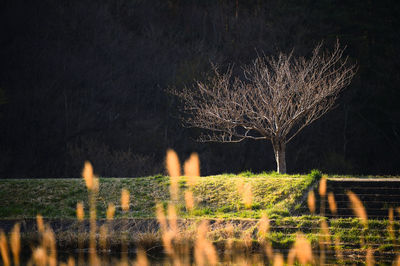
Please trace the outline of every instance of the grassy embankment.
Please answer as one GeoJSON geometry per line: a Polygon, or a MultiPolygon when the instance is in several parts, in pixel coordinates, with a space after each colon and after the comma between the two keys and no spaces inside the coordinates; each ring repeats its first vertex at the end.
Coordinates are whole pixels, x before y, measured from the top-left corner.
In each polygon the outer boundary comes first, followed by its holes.
{"type": "MultiPolygon", "coordinates": [[[[263,211],[271,218],[277,215],[282,216],[288,216],[315,179],[306,175],[273,175],[263,174],[250,176],[244,175],[223,175],[203,177],[199,178],[197,183],[192,189],[194,195],[196,206],[191,212],[186,211],[183,197],[181,192],[181,198],[177,204],[179,217],[184,218],[194,217],[219,218],[260,218],[263,211]],[[244,207],[243,199],[240,190],[250,183],[252,198],[251,206],[244,207]]],[[[84,202],[86,210],[88,205],[88,195],[83,179],[21,179],[19,180],[0,180],[0,219],[21,218],[35,218],[38,213],[47,218],[75,218],[77,202],[84,202]]],[[[125,188],[131,193],[130,212],[123,217],[134,218],[150,218],[155,217],[155,206],[157,202],[166,204],[170,200],[169,193],[169,178],[161,176],[138,178],[100,178],[100,187],[98,196],[97,213],[99,218],[104,218],[108,203],[113,203],[116,207],[116,218],[121,217],[120,199],[121,189],[125,188]]],[[[181,191],[187,189],[186,178],[182,177],[179,182],[181,191]]]]}
{"type": "MultiPolygon", "coordinates": [[[[228,234],[225,230],[228,224],[234,224],[234,234],[230,236],[237,240],[246,239],[253,243],[257,241],[257,220],[265,212],[270,219],[270,229],[268,237],[274,248],[289,248],[295,240],[296,232],[304,232],[313,245],[317,246],[320,233],[319,229],[321,220],[325,217],[307,215],[299,216],[290,216],[299,207],[310,186],[316,181],[316,177],[309,175],[299,175],[255,174],[244,173],[240,175],[224,175],[201,177],[192,189],[196,203],[195,209],[189,212],[186,210],[182,194],[176,205],[179,218],[194,218],[183,226],[188,233],[192,225],[200,218],[206,218],[216,221],[211,229],[209,236],[216,243],[226,240],[228,234]],[[250,183],[252,198],[251,205],[246,207],[240,191],[250,183]]],[[[88,211],[88,195],[83,179],[25,179],[23,180],[0,180],[0,220],[33,218],[39,213],[49,219],[73,219],[76,214],[76,202],[83,202],[88,211]]],[[[155,216],[155,205],[158,201],[166,206],[169,201],[169,178],[162,176],[147,177],[131,179],[127,178],[101,178],[97,204],[97,214],[100,219],[104,218],[108,203],[114,203],[116,207],[116,224],[113,228],[118,228],[118,218],[143,218],[152,220],[155,216]],[[120,196],[122,187],[128,189],[131,194],[130,209],[128,213],[123,214],[120,207],[120,196]]],[[[397,221],[393,223],[394,237],[388,231],[389,222],[385,220],[369,220],[367,231],[356,217],[346,219],[330,219],[328,223],[332,241],[337,238],[340,248],[361,249],[361,235],[365,237],[365,245],[372,246],[381,250],[388,250],[397,249],[397,241],[400,225],[397,221]]],[[[159,241],[160,235],[154,227],[131,221],[131,229],[137,234],[132,234],[132,242],[148,241],[153,243],[159,241]],[[146,225],[150,232],[142,232],[146,225]]],[[[74,239],[70,232],[61,231],[57,232],[57,238],[74,239]]],[[[181,191],[187,189],[186,178],[182,177],[179,182],[181,191]]],[[[77,228],[73,223],[70,227],[71,231],[77,228]]],[[[114,239],[118,243],[118,235],[114,239]]]]}

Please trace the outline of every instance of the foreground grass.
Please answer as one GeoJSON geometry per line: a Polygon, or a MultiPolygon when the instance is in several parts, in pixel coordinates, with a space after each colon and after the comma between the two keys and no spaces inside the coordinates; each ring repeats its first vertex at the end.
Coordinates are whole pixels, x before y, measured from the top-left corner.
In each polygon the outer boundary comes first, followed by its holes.
{"type": "MultiPolygon", "coordinates": [[[[240,175],[224,175],[201,177],[192,189],[195,199],[196,205],[195,209],[189,212],[185,210],[183,195],[177,204],[179,216],[183,218],[194,217],[221,218],[259,218],[264,211],[272,218],[276,216],[288,216],[293,209],[298,205],[304,193],[316,179],[306,175],[288,175],[262,174],[251,176],[244,173],[240,175]],[[242,196],[238,191],[238,185],[250,183],[253,196],[251,206],[244,207],[242,196]]],[[[0,219],[27,218],[34,218],[38,213],[48,218],[73,218],[76,214],[76,202],[83,202],[88,211],[88,195],[83,179],[22,179],[20,180],[0,180],[0,219]]],[[[160,202],[166,205],[169,200],[169,178],[162,176],[153,176],[140,178],[101,178],[97,206],[97,213],[99,218],[104,218],[108,203],[114,203],[117,208],[116,217],[135,218],[150,218],[155,216],[155,203],[160,202]],[[130,208],[129,213],[123,215],[120,207],[120,196],[122,187],[128,189],[131,195],[130,208]]],[[[179,183],[181,191],[187,189],[186,178],[182,177],[179,183]]]]}

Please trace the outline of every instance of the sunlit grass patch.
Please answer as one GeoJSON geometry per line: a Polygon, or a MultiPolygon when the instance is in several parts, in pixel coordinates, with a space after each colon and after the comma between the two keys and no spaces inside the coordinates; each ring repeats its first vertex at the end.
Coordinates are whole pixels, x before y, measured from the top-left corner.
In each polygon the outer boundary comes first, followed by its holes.
{"type": "MultiPolygon", "coordinates": [[[[186,210],[185,201],[183,190],[188,188],[187,177],[180,177],[178,183],[180,191],[178,206],[179,215],[184,218],[193,217],[249,218],[260,218],[263,211],[269,215],[288,216],[303,194],[313,181],[311,177],[303,175],[271,175],[264,173],[252,176],[234,175],[219,175],[198,178],[196,185],[192,186],[194,209],[190,211],[186,210]],[[248,184],[252,194],[248,207],[244,202],[243,195],[238,192],[237,183],[248,184]]],[[[0,203],[0,218],[34,218],[38,212],[49,218],[73,218],[76,214],[76,202],[83,202],[84,208],[88,211],[88,193],[83,179],[21,179],[19,180],[0,180],[0,203]]],[[[156,202],[166,202],[170,201],[169,192],[170,181],[168,177],[160,176],[138,178],[100,178],[100,186],[97,201],[97,213],[99,218],[105,218],[108,204],[113,203],[116,207],[116,218],[122,217],[122,212],[120,204],[120,193],[123,188],[127,189],[131,196],[129,210],[124,217],[133,218],[154,217],[155,206],[156,202]]]]}

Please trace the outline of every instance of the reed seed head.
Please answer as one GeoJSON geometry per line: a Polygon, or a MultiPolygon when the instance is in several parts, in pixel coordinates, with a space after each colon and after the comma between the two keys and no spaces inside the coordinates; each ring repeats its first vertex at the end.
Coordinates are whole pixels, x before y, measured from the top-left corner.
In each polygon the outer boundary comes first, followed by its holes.
{"type": "Polygon", "coordinates": [[[307,201],[310,212],[313,214],[315,213],[315,195],[313,191],[310,191],[308,194],[308,196],[307,201]]]}
{"type": "Polygon", "coordinates": [[[178,156],[174,150],[170,149],[167,150],[166,161],[166,166],[168,173],[170,177],[177,177],[181,176],[181,172],[179,160],[178,156]]]}
{"type": "Polygon", "coordinates": [[[330,210],[332,214],[336,214],[337,212],[337,207],[333,192],[329,192],[328,195],[328,202],[330,210]]]}
{"type": "Polygon", "coordinates": [[[262,236],[266,236],[264,235],[267,234],[269,230],[270,224],[270,222],[266,214],[264,213],[263,212],[262,217],[259,222],[259,231],[262,236]]]}
{"type": "Polygon", "coordinates": [[[352,208],[355,214],[359,217],[361,221],[364,225],[366,228],[368,225],[368,220],[366,211],[361,201],[356,194],[351,191],[347,191],[347,194],[350,200],[352,208]]]}
{"type": "Polygon", "coordinates": [[[46,250],[42,247],[37,247],[33,252],[33,260],[35,264],[35,265],[40,266],[44,266],[46,265],[47,257],[46,250]]]}
{"type": "Polygon", "coordinates": [[[85,161],[84,166],[82,173],[82,177],[84,178],[87,189],[92,190],[93,188],[93,177],[94,179],[93,170],[92,164],[88,161],[85,161]]]}
{"type": "Polygon", "coordinates": [[[370,248],[367,249],[366,260],[366,264],[367,266],[371,266],[375,265],[375,261],[373,253],[374,253],[372,249],[370,248]]]}
{"type": "Polygon", "coordinates": [[[137,254],[136,265],[141,266],[146,266],[150,265],[148,260],[147,257],[146,253],[143,249],[139,248],[137,254]]]}
{"type": "Polygon", "coordinates": [[[194,200],[193,193],[190,191],[185,191],[185,199],[186,209],[190,211],[193,210],[194,206],[194,200]]]}
{"type": "Polygon", "coordinates": [[[123,188],[121,192],[121,207],[124,212],[128,211],[129,209],[129,207],[130,195],[128,190],[123,188]]]}
{"type": "Polygon", "coordinates": [[[38,231],[41,233],[45,232],[44,231],[44,224],[42,215],[38,214],[36,217],[38,231]]]}
{"type": "Polygon", "coordinates": [[[9,266],[10,264],[9,252],[8,247],[7,239],[5,234],[3,230],[1,230],[0,233],[0,251],[3,261],[3,262],[5,266],[9,266]]]}
{"type": "Polygon", "coordinates": [[[197,182],[198,177],[200,177],[200,163],[199,158],[197,153],[192,153],[189,159],[185,161],[184,166],[184,174],[187,178],[188,176],[188,185],[189,187],[193,187],[197,182]]]}
{"type": "Polygon", "coordinates": [[[304,265],[309,262],[312,262],[312,248],[310,242],[306,239],[304,235],[300,233],[298,233],[296,237],[296,240],[294,246],[297,258],[298,258],[300,264],[304,265]]]}
{"type": "Polygon", "coordinates": [[[113,220],[115,213],[115,205],[113,203],[109,203],[108,206],[106,214],[107,220],[109,221],[113,220]]]}
{"type": "Polygon", "coordinates": [[[77,218],[79,221],[83,221],[84,219],[84,207],[82,202],[78,202],[77,205],[76,210],[76,214],[77,218]]]}
{"type": "Polygon", "coordinates": [[[20,242],[20,224],[18,223],[16,223],[13,228],[11,232],[10,241],[11,250],[12,252],[14,261],[14,265],[19,265],[19,256],[21,247],[20,242]]]}
{"type": "Polygon", "coordinates": [[[321,197],[325,197],[327,188],[327,178],[324,176],[323,176],[320,181],[319,188],[319,193],[321,197]]]}
{"type": "Polygon", "coordinates": [[[161,203],[157,203],[156,206],[156,215],[157,219],[160,224],[162,231],[164,231],[164,233],[167,229],[167,225],[166,218],[164,213],[164,209],[161,203]]]}
{"type": "Polygon", "coordinates": [[[252,187],[250,183],[246,183],[244,186],[243,193],[243,201],[246,208],[251,208],[253,195],[252,192],[252,187]]]}
{"type": "Polygon", "coordinates": [[[273,266],[283,266],[284,264],[284,260],[282,255],[280,254],[275,254],[273,262],[273,266]]]}

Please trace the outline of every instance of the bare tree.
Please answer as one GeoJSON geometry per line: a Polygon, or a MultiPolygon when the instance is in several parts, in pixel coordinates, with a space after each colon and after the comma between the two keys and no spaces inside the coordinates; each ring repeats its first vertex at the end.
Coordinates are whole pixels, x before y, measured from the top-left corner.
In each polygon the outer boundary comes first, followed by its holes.
{"type": "Polygon", "coordinates": [[[281,53],[276,57],[259,56],[249,65],[243,68],[245,78],[242,80],[236,77],[232,77],[232,66],[223,74],[213,65],[213,75],[209,76],[205,82],[196,82],[194,87],[186,87],[180,91],[173,91],[184,103],[184,112],[183,121],[186,126],[205,129],[209,132],[200,136],[199,141],[234,142],[239,142],[245,139],[270,140],[274,150],[278,173],[286,173],[286,163],[285,154],[286,144],[292,140],[302,129],[323,115],[333,107],[338,95],[350,82],[356,71],[356,66],[348,63],[348,57],[343,56],[344,49],[337,43],[332,52],[322,52],[322,43],[316,46],[310,58],[296,57],[292,53],[288,54],[281,53]]]}

